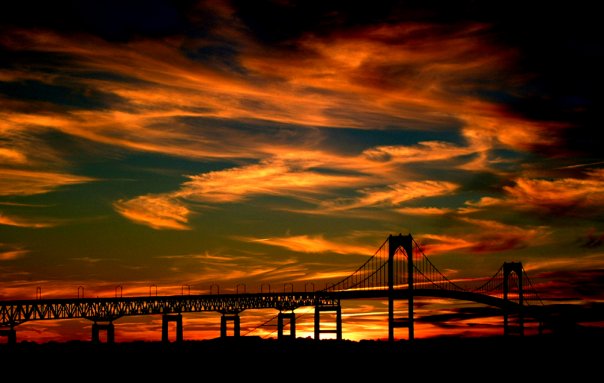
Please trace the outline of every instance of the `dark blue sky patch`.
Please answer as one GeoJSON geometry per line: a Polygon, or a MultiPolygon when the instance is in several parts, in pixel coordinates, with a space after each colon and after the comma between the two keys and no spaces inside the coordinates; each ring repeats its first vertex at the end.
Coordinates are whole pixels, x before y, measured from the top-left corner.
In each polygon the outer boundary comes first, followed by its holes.
{"type": "MultiPolygon", "coordinates": [[[[220,141],[224,143],[231,142],[235,145],[240,145],[247,142],[264,143],[269,143],[275,145],[291,145],[292,141],[302,146],[313,144],[317,144],[322,138],[319,128],[289,124],[275,123],[277,122],[252,119],[225,119],[205,117],[187,117],[179,117],[177,120],[190,127],[190,133],[206,137],[214,141],[220,141]]],[[[253,150],[253,146],[249,147],[253,150]]]]}
{"type": "Polygon", "coordinates": [[[122,73],[118,73],[106,71],[91,71],[87,70],[77,71],[73,71],[69,72],[64,70],[56,71],[64,75],[68,74],[70,78],[77,79],[85,79],[100,80],[109,82],[114,83],[124,83],[141,86],[154,84],[153,83],[143,80],[134,76],[136,75],[128,76],[122,73]]]}
{"type": "Polygon", "coordinates": [[[241,64],[238,57],[239,53],[236,46],[224,44],[215,44],[211,45],[205,46],[193,50],[183,48],[185,56],[193,60],[201,62],[218,70],[221,71],[242,75],[246,75],[249,73],[241,64]]]}
{"type": "Polygon", "coordinates": [[[321,145],[332,150],[345,154],[355,154],[360,153],[364,150],[378,146],[412,146],[424,141],[442,141],[453,144],[464,145],[464,138],[460,135],[458,130],[454,129],[443,131],[421,130],[412,130],[388,129],[382,130],[339,128],[321,128],[320,131],[324,138],[321,145]]]}
{"type": "Polygon", "coordinates": [[[91,88],[82,85],[70,84],[70,86],[54,85],[32,80],[27,80],[16,82],[0,82],[0,94],[13,99],[18,99],[26,101],[35,101],[48,102],[72,109],[89,109],[93,110],[106,109],[115,104],[122,104],[127,102],[123,99],[116,95],[104,92],[91,88]]]}
{"type": "MultiPolygon", "coordinates": [[[[22,50],[13,50],[7,49],[0,45],[0,68],[18,70],[25,70],[44,73],[58,73],[63,74],[65,66],[69,67],[73,62],[73,56],[64,53],[32,51],[24,49],[22,50]]],[[[11,39],[18,38],[11,34],[8,38],[11,39]]],[[[14,43],[19,44],[18,40],[14,43]]],[[[23,43],[24,47],[28,45],[23,43]]]]}
{"type": "MultiPolygon", "coordinates": [[[[324,109],[323,113],[327,116],[340,120],[350,120],[349,127],[358,127],[364,129],[390,129],[392,126],[395,129],[413,129],[438,130],[443,129],[447,130],[454,126],[462,126],[458,119],[450,117],[440,117],[432,119],[420,118],[414,118],[413,115],[418,115],[418,111],[411,111],[409,118],[377,112],[368,112],[352,111],[344,107],[324,109]]],[[[408,106],[401,106],[402,111],[408,106]]]]}

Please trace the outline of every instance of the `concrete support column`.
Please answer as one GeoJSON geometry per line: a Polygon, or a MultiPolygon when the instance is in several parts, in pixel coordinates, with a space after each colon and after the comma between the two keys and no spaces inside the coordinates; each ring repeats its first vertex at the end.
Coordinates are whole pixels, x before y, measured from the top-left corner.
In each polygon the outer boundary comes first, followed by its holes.
{"type": "Polygon", "coordinates": [[[176,342],[179,343],[183,342],[183,323],[181,314],[173,315],[168,314],[164,314],[162,317],[162,342],[169,343],[169,322],[176,322],[176,342]]]}
{"type": "Polygon", "coordinates": [[[17,341],[16,334],[16,330],[13,328],[9,328],[7,329],[0,329],[0,336],[4,336],[7,337],[7,345],[12,346],[16,345],[17,341]]]}
{"type": "Polygon", "coordinates": [[[278,315],[278,340],[282,340],[287,338],[294,339],[296,338],[296,334],[295,319],[296,321],[295,313],[284,313],[280,312],[278,315]],[[284,335],[284,320],[289,318],[290,332],[289,336],[284,335]]]}
{"type": "Polygon", "coordinates": [[[221,338],[228,338],[227,331],[227,326],[229,321],[232,321],[234,328],[233,337],[238,338],[240,335],[240,318],[238,313],[232,314],[223,314],[221,318],[221,338]]]}
{"type": "Polygon", "coordinates": [[[111,344],[115,343],[115,334],[114,323],[110,322],[106,324],[99,324],[94,322],[92,326],[92,343],[100,343],[100,331],[106,331],[107,339],[106,343],[111,344]]]}
{"type": "Polygon", "coordinates": [[[321,333],[335,333],[337,341],[342,339],[342,323],[341,306],[339,303],[336,305],[322,306],[318,303],[315,307],[314,326],[314,339],[319,341],[321,333]],[[336,330],[321,330],[320,319],[321,312],[336,312],[336,330]]]}

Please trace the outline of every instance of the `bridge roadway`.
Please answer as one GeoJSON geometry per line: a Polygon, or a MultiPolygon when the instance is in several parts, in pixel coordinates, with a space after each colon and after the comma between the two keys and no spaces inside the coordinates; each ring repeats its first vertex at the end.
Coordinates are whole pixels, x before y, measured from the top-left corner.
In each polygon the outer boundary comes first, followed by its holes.
{"type": "MultiPolygon", "coordinates": [[[[112,298],[85,298],[0,301],[0,327],[12,327],[25,322],[37,320],[50,320],[83,318],[95,321],[112,321],[124,316],[205,312],[218,312],[224,314],[236,314],[249,309],[275,309],[281,311],[290,311],[305,306],[332,307],[341,305],[339,300],[388,298],[388,290],[351,290],[336,292],[317,291],[313,292],[290,292],[190,295],[132,297],[112,298]]],[[[517,311],[520,307],[517,303],[492,296],[471,292],[434,289],[413,289],[414,297],[436,297],[470,301],[501,308],[508,311],[517,311]]],[[[408,299],[409,289],[394,290],[394,299],[408,299]]]]}

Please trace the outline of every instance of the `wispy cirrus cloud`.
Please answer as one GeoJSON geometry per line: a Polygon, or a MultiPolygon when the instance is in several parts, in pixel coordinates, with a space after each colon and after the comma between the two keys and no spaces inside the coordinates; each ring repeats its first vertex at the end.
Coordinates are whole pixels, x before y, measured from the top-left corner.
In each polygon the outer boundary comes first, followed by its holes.
{"type": "Polygon", "coordinates": [[[188,181],[184,182],[178,190],[170,193],[142,196],[127,200],[120,200],[113,204],[118,213],[135,222],[147,225],[155,229],[187,229],[188,216],[191,212],[185,201],[200,201],[218,204],[239,202],[255,196],[267,195],[272,196],[287,196],[291,198],[304,198],[309,195],[324,194],[335,188],[341,188],[366,182],[366,177],[359,175],[329,174],[313,170],[306,164],[292,161],[275,160],[190,176],[188,181]]]}
{"type": "Polygon", "coordinates": [[[455,210],[449,208],[429,207],[405,207],[401,208],[397,208],[396,211],[402,213],[402,214],[424,216],[438,216],[448,214],[453,212],[455,210]]]}
{"type": "Polygon", "coordinates": [[[114,203],[114,207],[117,212],[127,218],[137,223],[156,229],[189,230],[187,223],[190,211],[185,205],[168,195],[146,195],[127,200],[119,200],[114,203]]]}
{"type": "Polygon", "coordinates": [[[20,246],[12,244],[0,243],[0,261],[10,261],[18,259],[24,256],[30,252],[26,249],[20,246]]]}
{"type": "Polygon", "coordinates": [[[545,212],[566,212],[570,214],[582,214],[589,211],[588,209],[604,206],[604,169],[588,170],[584,178],[535,179],[529,178],[519,178],[515,180],[515,185],[503,187],[505,194],[503,198],[493,197],[484,197],[477,202],[466,202],[471,207],[478,207],[482,208],[494,206],[508,206],[522,210],[533,210],[545,212]]]}
{"type": "Polygon", "coordinates": [[[45,171],[27,170],[0,168],[0,196],[17,195],[31,195],[45,193],[52,191],[59,187],[94,181],[94,178],[89,177],[63,173],[45,171]]]}
{"type": "MultiPolygon", "coordinates": [[[[227,135],[216,140],[203,129],[192,130],[180,118],[209,118],[235,120],[257,120],[311,127],[382,128],[389,126],[406,126],[414,129],[458,125],[469,142],[468,146],[456,146],[444,142],[422,143],[410,148],[382,147],[366,154],[381,157],[387,155],[402,162],[430,161],[484,151],[500,146],[526,150],[528,141],[553,145],[555,136],[541,134],[548,124],[526,121],[502,107],[471,96],[471,89],[485,87],[478,79],[492,80],[493,73],[506,67],[516,54],[499,48],[485,38],[489,27],[482,25],[469,25],[454,31],[437,25],[408,23],[365,27],[323,36],[306,35],[294,42],[299,48],[295,57],[270,50],[247,36],[231,22],[232,28],[224,27],[218,33],[228,40],[236,39],[240,48],[233,59],[249,76],[234,75],[209,63],[192,59],[185,53],[211,47],[212,43],[204,40],[162,41],[142,39],[116,44],[92,37],[83,39],[42,30],[35,31],[17,30],[9,32],[2,41],[5,48],[16,51],[25,49],[66,55],[70,66],[84,75],[69,80],[109,96],[102,99],[109,106],[99,110],[80,108],[65,112],[45,109],[44,113],[19,112],[18,108],[3,111],[2,118],[11,129],[25,129],[32,126],[49,128],[102,143],[173,155],[217,158],[240,157],[250,153],[250,147],[227,135]],[[121,76],[118,80],[84,76],[99,71],[121,76]],[[170,125],[171,129],[157,129],[158,124],[170,125]],[[500,134],[514,129],[507,139],[500,134]],[[489,54],[476,55],[478,51],[489,54]]],[[[39,76],[32,80],[32,73],[12,70],[5,73],[5,80],[14,82],[26,79],[52,85],[58,80],[52,76],[39,76]]],[[[251,151],[257,159],[263,153],[251,151]]]]}
{"type": "MultiPolygon", "coordinates": [[[[186,206],[186,201],[198,201],[217,204],[240,202],[255,196],[285,196],[289,198],[296,198],[316,205],[318,210],[334,212],[372,206],[398,206],[403,203],[415,199],[432,197],[453,193],[459,186],[450,182],[429,180],[425,181],[412,181],[402,184],[388,185],[384,187],[362,188],[364,185],[383,182],[382,177],[357,172],[356,174],[330,172],[315,170],[322,164],[329,166],[316,158],[311,161],[306,160],[278,159],[191,176],[179,189],[169,193],[136,197],[130,200],[120,200],[113,205],[119,213],[135,222],[145,224],[156,229],[184,229],[190,211],[186,206]],[[333,198],[330,191],[340,189],[358,188],[359,197],[333,198]]],[[[336,164],[335,170],[347,170],[339,169],[336,164]]]]}
{"type": "Polygon", "coordinates": [[[297,252],[306,253],[325,253],[327,252],[341,254],[348,254],[371,255],[375,252],[374,248],[368,246],[352,245],[343,241],[334,241],[326,239],[320,235],[313,236],[311,235],[299,235],[297,236],[276,237],[268,238],[249,238],[243,237],[239,239],[249,242],[258,243],[266,245],[281,247],[297,252]]]}
{"type": "MultiPolygon", "coordinates": [[[[450,194],[459,186],[448,182],[431,180],[399,184],[391,181],[400,178],[400,165],[445,160],[472,154],[479,156],[466,167],[483,171],[489,167],[485,152],[501,146],[527,151],[527,142],[554,144],[554,135],[547,135],[549,141],[537,140],[547,125],[526,121],[497,105],[471,97],[468,88],[481,87],[476,79],[492,77],[492,72],[506,67],[516,53],[499,49],[484,39],[485,25],[469,25],[453,32],[434,25],[406,23],[398,25],[377,25],[324,36],[305,35],[295,42],[301,48],[295,58],[269,51],[236,28],[227,28],[217,32],[240,42],[235,61],[251,76],[235,75],[185,55],[187,51],[204,48],[207,41],[188,40],[185,47],[176,41],[135,40],[118,45],[93,37],[87,40],[48,31],[13,30],[2,39],[2,46],[13,51],[27,50],[67,55],[70,68],[76,68],[80,76],[69,78],[69,82],[102,95],[103,109],[71,105],[67,113],[64,108],[45,108],[43,113],[30,111],[31,100],[0,111],[4,132],[22,132],[33,129],[49,129],[96,142],[141,151],[196,158],[254,158],[257,164],[194,175],[177,191],[159,196],[144,196],[116,202],[115,209],[125,217],[157,229],[186,229],[189,211],[184,201],[195,200],[223,203],[241,201],[256,195],[292,195],[325,194],[325,190],[343,187],[356,190],[359,196],[325,201],[319,207],[337,210],[384,205],[396,206],[413,199],[450,194]],[[382,128],[393,125],[421,129],[458,125],[468,144],[454,144],[442,141],[423,141],[413,145],[375,146],[355,155],[303,151],[290,141],[276,146],[271,137],[252,136],[230,128],[228,134],[215,134],[221,130],[203,128],[204,119],[266,121],[303,127],[382,128]],[[85,76],[99,71],[112,74],[118,78],[85,76]],[[500,135],[517,126],[509,138],[500,135]],[[475,55],[476,50],[491,52],[487,55],[475,55]],[[441,46],[449,47],[444,56],[441,46]],[[318,171],[319,166],[332,172],[318,171]],[[455,97],[461,91],[463,98],[455,97]]],[[[19,180],[1,186],[5,194],[42,193],[57,187],[40,173],[34,181],[19,180]]],[[[58,87],[56,77],[16,70],[3,71],[3,80],[13,83],[26,80],[58,87]]],[[[25,151],[3,150],[0,154],[13,162],[24,161],[33,151],[23,144],[25,151]]],[[[77,176],[53,175],[51,180],[58,185],[91,181],[77,176]]]]}
{"type": "Polygon", "coordinates": [[[307,164],[291,161],[273,160],[251,165],[239,167],[192,176],[190,178],[175,195],[189,199],[214,202],[215,203],[240,201],[254,195],[286,195],[293,196],[297,195],[323,193],[328,189],[347,187],[361,183],[366,182],[366,178],[360,175],[348,175],[323,173],[310,169],[307,164]]]}
{"type": "Polygon", "coordinates": [[[26,162],[27,160],[25,155],[17,150],[5,148],[0,148],[0,159],[1,159],[3,163],[14,163],[21,164],[26,162]]]}
{"type": "Polygon", "coordinates": [[[454,183],[442,181],[426,180],[428,181],[412,181],[405,183],[401,183],[387,186],[386,188],[366,189],[362,191],[363,196],[359,198],[358,203],[363,206],[379,204],[399,205],[404,202],[420,198],[425,198],[449,194],[455,191],[460,186],[454,183]]]}
{"type": "Polygon", "coordinates": [[[59,222],[48,220],[36,220],[28,218],[17,217],[15,216],[7,215],[0,211],[0,225],[4,225],[17,227],[32,228],[44,228],[56,226],[59,222]]]}
{"type": "Polygon", "coordinates": [[[425,181],[413,181],[380,187],[368,188],[360,190],[360,196],[355,198],[344,198],[328,201],[321,203],[321,207],[334,210],[352,209],[379,205],[392,206],[398,206],[405,202],[416,199],[434,197],[453,193],[459,186],[454,183],[442,181],[427,180],[425,181]]]}
{"type": "Polygon", "coordinates": [[[474,226],[480,227],[480,232],[456,235],[440,234],[422,234],[422,247],[429,255],[451,252],[462,250],[466,252],[477,253],[492,253],[513,250],[544,243],[545,242],[549,232],[547,227],[523,227],[506,224],[492,220],[476,219],[465,217],[458,217],[460,221],[468,223],[474,226]]]}
{"type": "Polygon", "coordinates": [[[421,141],[417,145],[405,146],[400,145],[396,146],[379,146],[365,150],[362,154],[371,159],[377,161],[389,161],[397,163],[403,163],[426,162],[444,160],[448,160],[457,157],[473,153],[475,152],[474,148],[455,145],[451,143],[439,141],[421,141]]]}
{"type": "Polygon", "coordinates": [[[524,266],[528,272],[563,271],[567,271],[568,272],[578,270],[602,270],[604,267],[604,253],[597,253],[588,255],[580,257],[569,257],[565,256],[545,259],[532,259],[531,262],[524,266]]]}

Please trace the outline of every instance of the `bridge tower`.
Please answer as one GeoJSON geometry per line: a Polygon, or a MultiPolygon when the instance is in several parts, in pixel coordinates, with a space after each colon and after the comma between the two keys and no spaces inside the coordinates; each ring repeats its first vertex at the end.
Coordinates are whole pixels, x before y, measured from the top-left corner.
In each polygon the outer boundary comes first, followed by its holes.
{"type": "MultiPolygon", "coordinates": [[[[504,262],[503,269],[503,299],[507,302],[509,302],[510,285],[510,277],[512,273],[516,274],[518,281],[518,302],[519,306],[518,315],[518,326],[516,330],[519,335],[524,335],[523,305],[524,298],[523,295],[523,268],[521,262],[504,262]]],[[[513,332],[509,322],[509,317],[510,311],[507,307],[504,311],[504,335],[509,335],[513,332]]]]}
{"type": "MultiPolygon", "coordinates": [[[[408,327],[408,338],[410,341],[414,339],[414,319],[413,272],[413,239],[411,234],[404,236],[400,234],[397,236],[390,235],[388,239],[389,252],[388,255],[388,295],[389,307],[388,311],[389,337],[389,341],[394,341],[394,327],[408,327]],[[395,277],[394,273],[395,267],[395,254],[399,247],[402,247],[406,254],[408,290],[408,318],[404,321],[396,321],[394,317],[394,291],[395,277]]],[[[401,262],[405,262],[404,258],[401,262]]]]}

